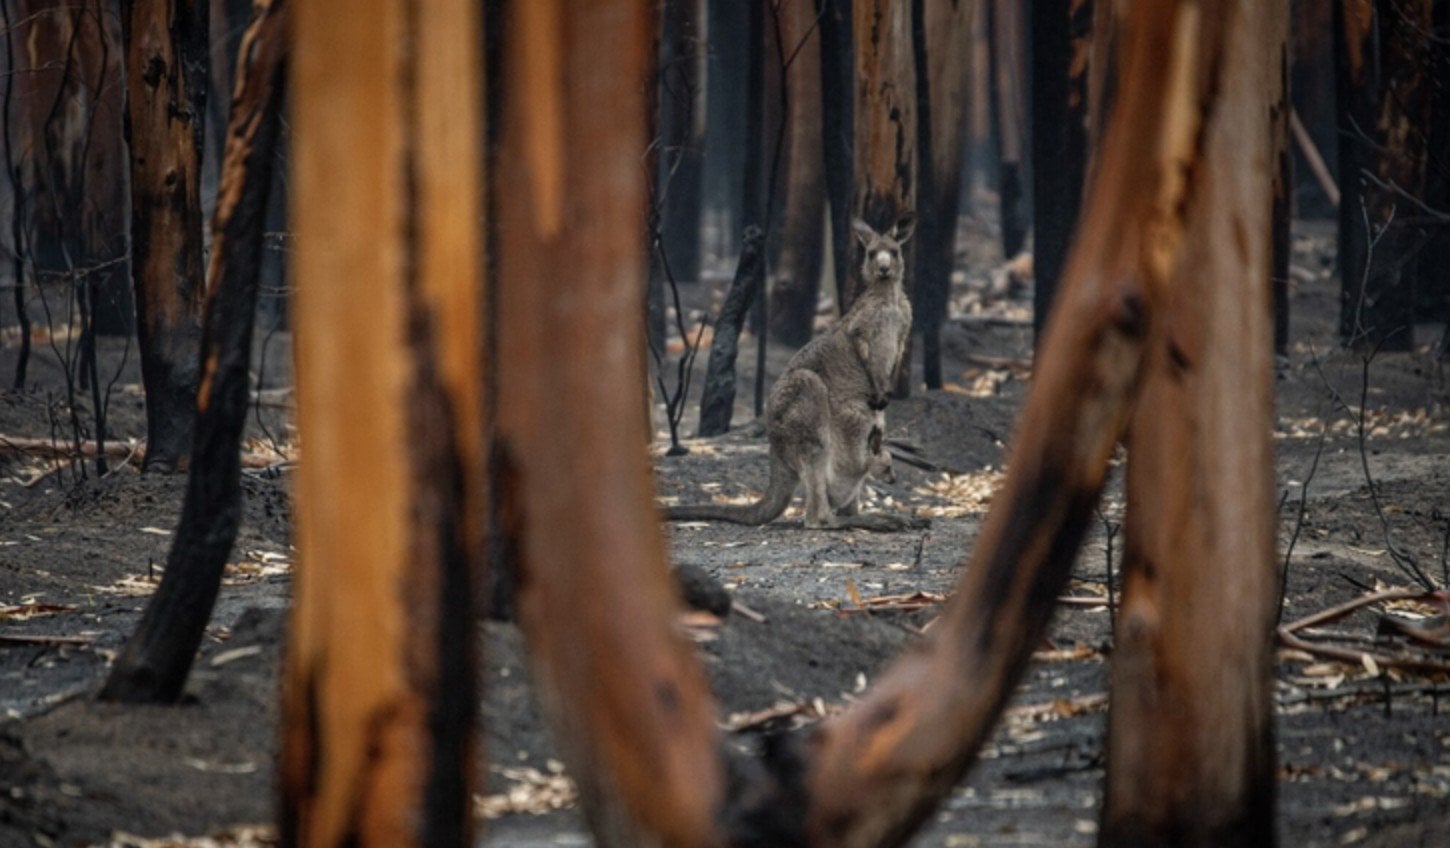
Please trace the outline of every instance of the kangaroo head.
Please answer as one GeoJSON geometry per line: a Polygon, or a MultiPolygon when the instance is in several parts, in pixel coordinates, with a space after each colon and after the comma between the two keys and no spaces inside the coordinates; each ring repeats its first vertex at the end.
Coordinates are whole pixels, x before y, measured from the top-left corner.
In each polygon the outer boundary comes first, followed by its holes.
{"type": "Polygon", "coordinates": [[[852,224],[853,230],[862,247],[864,257],[861,271],[863,280],[869,282],[902,279],[904,272],[902,246],[911,236],[914,226],[914,215],[907,212],[885,233],[879,233],[861,219],[855,219],[852,224]]]}

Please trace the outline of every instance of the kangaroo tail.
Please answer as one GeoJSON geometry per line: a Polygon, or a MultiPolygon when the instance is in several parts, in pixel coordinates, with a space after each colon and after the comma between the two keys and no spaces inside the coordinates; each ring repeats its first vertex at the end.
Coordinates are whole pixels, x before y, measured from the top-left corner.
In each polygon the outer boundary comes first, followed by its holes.
{"type": "Polygon", "coordinates": [[[722,521],[758,526],[766,524],[780,516],[789,504],[799,481],[799,475],[785,463],[772,455],[769,482],[766,491],[760,500],[752,504],[742,505],[705,504],[671,506],[664,509],[664,517],[670,521],[722,521]]]}

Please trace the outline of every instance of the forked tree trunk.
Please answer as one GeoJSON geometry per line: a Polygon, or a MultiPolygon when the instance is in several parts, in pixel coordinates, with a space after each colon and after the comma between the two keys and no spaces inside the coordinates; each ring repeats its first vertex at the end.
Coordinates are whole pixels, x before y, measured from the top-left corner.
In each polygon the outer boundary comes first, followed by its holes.
{"type": "Polygon", "coordinates": [[[147,605],[142,620],[117,659],[99,696],[103,700],[170,703],[180,699],[194,656],[210,617],[241,518],[240,443],[248,409],[250,355],[263,245],[263,221],[268,200],[281,105],[287,38],[285,0],[273,0],[257,5],[257,15],[242,40],[239,86],[232,97],[213,238],[200,362],[202,371],[197,423],[182,514],[159,586],[147,605]]]}
{"type": "Polygon", "coordinates": [[[1340,334],[1342,343],[1357,349],[1410,350],[1413,346],[1417,263],[1408,260],[1424,237],[1406,221],[1415,215],[1409,198],[1422,198],[1425,183],[1426,133],[1432,80],[1425,72],[1430,63],[1431,0],[1338,0],[1336,7],[1336,54],[1339,82],[1339,270],[1341,277],[1340,334]]]}
{"type": "MultiPolygon", "coordinates": [[[[821,37],[813,4],[796,0],[780,4],[777,12],[783,57],[789,66],[785,73],[785,148],[782,160],[780,250],[771,283],[769,318],[771,338],[797,348],[811,339],[823,257],[825,197],[822,139],[821,37]]],[[[779,74],[778,61],[768,61],[769,73],[779,74]]]]}
{"type": "MultiPolygon", "coordinates": [[[[636,394],[643,378],[631,340],[642,332],[634,293],[643,268],[635,224],[645,201],[638,170],[651,29],[647,4],[518,2],[503,7],[508,30],[494,104],[500,116],[495,186],[498,342],[510,359],[498,371],[495,457],[506,548],[517,570],[520,620],[530,640],[535,679],[596,836],[603,845],[900,845],[967,770],[1038,644],[1088,527],[1113,454],[1145,389],[1144,417],[1171,395],[1189,395],[1145,436],[1135,432],[1134,509],[1141,509],[1132,557],[1152,557],[1153,575],[1136,569],[1128,665],[1114,680],[1123,701],[1141,701],[1139,685],[1148,680],[1158,703],[1184,704],[1210,679],[1234,681],[1202,696],[1185,731],[1180,718],[1147,711],[1139,730],[1155,740],[1175,729],[1195,741],[1211,730],[1229,743],[1185,746],[1185,760],[1145,759],[1185,774],[1137,784],[1133,799],[1153,840],[1164,820],[1185,844],[1205,844],[1226,832],[1256,844],[1272,841],[1269,794],[1252,795],[1272,778],[1266,697],[1272,578],[1268,384],[1269,94],[1275,51],[1271,13],[1247,0],[1205,6],[1191,0],[1134,6],[1121,93],[1024,411],[1004,483],[941,622],[850,711],[806,734],[780,739],[763,764],[740,764],[728,789],[702,674],[669,618],[674,605],[655,519],[636,394]],[[1177,587],[1218,581],[1187,609],[1145,617],[1150,577],[1177,587]],[[1212,676],[1182,666],[1180,616],[1194,635],[1214,621],[1212,676]],[[1243,553],[1206,569],[1201,555],[1164,545],[1185,529],[1207,550],[1243,553]],[[1192,482],[1145,506],[1141,493],[1154,471],[1192,482]],[[1170,665],[1154,669],[1143,649],[1163,649],[1170,665]],[[587,152],[564,140],[592,139],[587,152]]],[[[1110,838],[1132,837],[1112,814],[1105,822],[1110,838]]],[[[1113,748],[1128,773],[1146,760],[1113,748]]]]}
{"type": "MultiPolygon", "coordinates": [[[[855,35],[855,79],[853,153],[854,194],[853,215],[880,231],[887,231],[905,212],[916,210],[918,171],[915,56],[913,51],[912,0],[854,0],[852,30],[855,35]]],[[[915,299],[916,242],[908,241],[903,247],[903,262],[907,270],[903,287],[908,297],[915,299]]],[[[909,394],[912,355],[909,339],[892,395],[899,398],[909,394]]],[[[843,315],[864,284],[857,272],[859,250],[850,250],[849,297],[840,304],[843,315]]]]}
{"type": "Polygon", "coordinates": [[[646,204],[638,163],[646,145],[643,84],[651,72],[651,0],[506,0],[501,4],[503,67],[490,85],[497,148],[491,188],[498,345],[508,358],[498,362],[496,456],[505,538],[516,575],[518,617],[529,641],[534,680],[565,760],[580,786],[585,813],[600,845],[707,845],[724,787],[711,704],[702,672],[672,618],[677,602],[664,560],[639,408],[645,379],[632,340],[643,332],[636,294],[643,270],[638,227],[646,204]]]}
{"type": "Polygon", "coordinates": [[[1095,0],[1040,0],[1032,5],[1031,30],[1032,95],[1031,102],[1034,232],[1034,272],[1033,327],[1039,338],[1044,329],[1076,223],[1087,169],[1088,139],[1089,66],[1092,59],[1092,30],[1095,0]]]}
{"type": "Polygon", "coordinates": [[[208,3],[202,0],[124,0],[122,12],[126,58],[126,136],[131,152],[132,236],[132,275],[138,318],[137,331],[146,401],[147,443],[144,469],[167,471],[183,468],[188,458],[195,412],[204,282],[200,169],[205,102],[208,37],[208,3]]]}
{"type": "MultiPolygon", "coordinates": [[[[475,634],[471,580],[481,565],[484,435],[482,419],[481,38],[478,4],[464,0],[357,0],[342,14],[330,4],[302,3],[295,8],[291,100],[295,141],[292,177],[297,228],[294,321],[299,428],[306,450],[296,478],[298,559],[283,680],[280,831],[282,845],[470,846],[476,700],[472,671],[475,634]]],[[[557,149],[556,123],[535,122],[535,157],[557,149]]],[[[531,182],[528,193],[546,202],[559,197],[557,181],[531,182]]],[[[638,285],[619,297],[619,308],[640,321],[638,285]]],[[[642,204],[623,215],[638,251],[642,204]]],[[[640,184],[641,145],[635,149],[630,184],[640,184]]],[[[638,362],[640,334],[619,355],[638,362]]],[[[638,404],[623,415],[639,422],[638,404]]]]}
{"type": "MultiPolygon", "coordinates": [[[[1185,2],[1178,15],[1134,13],[1132,39],[1154,25],[1174,35],[1167,49],[1168,84],[1194,108],[1165,111],[1170,139],[1180,142],[1181,172],[1211,190],[1187,194],[1181,217],[1156,223],[1178,249],[1163,256],[1168,288],[1159,320],[1150,320],[1146,360],[1136,413],[1129,427],[1123,597],[1114,641],[1107,751],[1108,773],[1101,842],[1110,845],[1273,845],[1275,774],[1272,732],[1272,639],[1278,578],[1274,562],[1272,298],[1275,216],[1288,213],[1272,192],[1283,154],[1272,143],[1284,130],[1272,107],[1282,109],[1287,11],[1285,5],[1242,0],[1196,21],[1185,2]]],[[[1153,72],[1142,63],[1124,68],[1124,81],[1153,72]]],[[[1140,117],[1124,96],[1122,121],[1140,117]]]]}
{"type": "MultiPolygon", "coordinates": [[[[1192,707],[1188,713],[1124,711],[1143,718],[1133,730],[1151,739],[1218,733],[1224,744],[1175,747],[1192,757],[1135,756],[1119,733],[1110,769],[1133,777],[1146,763],[1182,772],[1169,781],[1138,780],[1139,812],[1176,825],[1181,844],[1208,844],[1228,824],[1253,844],[1272,842],[1272,780],[1267,669],[1272,601],[1268,348],[1269,135],[1265,97],[1276,55],[1268,7],[1243,0],[1206,6],[1187,1],[1135,5],[1121,90],[1024,410],[1003,490],[996,496],[970,563],[940,622],[919,647],[889,670],[864,700],[799,751],[806,762],[807,832],[820,841],[843,845],[900,844],[966,769],[1040,638],[1092,513],[1114,446],[1125,428],[1140,381],[1157,400],[1187,378],[1194,391],[1146,443],[1135,428],[1136,487],[1153,470],[1204,485],[1174,489],[1157,510],[1138,496],[1136,560],[1151,554],[1160,580],[1204,588],[1201,597],[1143,617],[1143,570],[1137,571],[1128,668],[1117,675],[1114,710],[1151,684],[1158,703],[1192,707]],[[1209,550],[1244,554],[1211,562],[1166,543],[1176,537],[1179,506],[1188,506],[1193,536],[1209,550]],[[1218,631],[1203,636],[1218,652],[1206,661],[1182,628],[1199,635],[1211,623],[1218,631]],[[1215,179],[1184,180],[1192,162],[1210,169],[1215,179]],[[1201,802],[1179,793],[1184,786],[1205,789],[1201,802]],[[1144,647],[1164,650],[1155,668],[1144,647]],[[1206,680],[1237,682],[1204,692],[1206,680]],[[1188,414],[1205,429],[1189,429],[1188,414]]],[[[1105,842],[1126,835],[1116,812],[1105,821],[1105,842]]],[[[1125,808],[1115,781],[1109,787],[1113,810],[1125,808]]],[[[1144,415],[1164,405],[1143,401],[1144,415]]]]}
{"type": "Polygon", "coordinates": [[[919,185],[917,203],[914,324],[923,341],[923,377],[928,389],[942,388],[940,330],[946,315],[955,255],[955,244],[965,147],[968,58],[973,0],[959,0],[950,3],[931,0],[913,0],[913,35],[915,70],[917,80],[919,185]]]}
{"type": "Polygon", "coordinates": [[[1026,190],[1027,158],[1030,154],[1026,53],[1025,13],[1021,0],[984,0],[988,5],[988,30],[992,68],[992,84],[990,91],[992,106],[992,127],[999,159],[998,181],[1002,247],[1005,258],[1011,259],[1025,248],[1029,222],[1026,190]]]}

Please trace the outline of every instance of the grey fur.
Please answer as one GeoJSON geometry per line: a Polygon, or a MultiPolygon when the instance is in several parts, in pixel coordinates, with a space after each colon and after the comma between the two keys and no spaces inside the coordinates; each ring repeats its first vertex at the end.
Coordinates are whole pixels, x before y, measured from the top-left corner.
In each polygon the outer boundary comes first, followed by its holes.
{"type": "Polygon", "coordinates": [[[800,482],[805,484],[805,527],[810,528],[851,527],[888,532],[926,525],[922,518],[892,514],[859,514],[859,496],[867,474],[894,480],[890,455],[884,446],[884,409],[911,330],[912,308],[903,288],[904,266],[901,244],[910,236],[914,218],[907,214],[887,234],[879,234],[861,220],[853,221],[853,229],[864,250],[860,274],[865,287],[845,316],[828,331],[812,340],[794,355],[772,389],[766,405],[766,428],[770,446],[770,469],[767,490],[759,502],[743,506],[709,504],[672,506],[664,510],[667,520],[719,520],[761,526],[782,515],[800,482]]]}

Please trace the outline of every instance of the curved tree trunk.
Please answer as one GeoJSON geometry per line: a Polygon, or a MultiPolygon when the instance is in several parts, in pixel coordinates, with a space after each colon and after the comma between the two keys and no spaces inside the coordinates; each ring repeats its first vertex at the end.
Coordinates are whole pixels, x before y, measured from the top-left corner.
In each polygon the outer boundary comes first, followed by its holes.
{"type": "Polygon", "coordinates": [[[206,0],[125,0],[122,13],[126,51],[126,136],[131,152],[132,233],[132,272],[138,319],[137,331],[146,401],[147,447],[144,469],[170,471],[186,466],[195,414],[202,303],[204,294],[200,163],[205,102],[208,37],[206,0]]]}
{"type": "MultiPolygon", "coordinates": [[[[302,3],[295,8],[292,103],[296,144],[292,175],[297,229],[294,323],[299,428],[306,446],[296,483],[298,555],[283,685],[279,830],[283,845],[471,846],[471,788],[476,765],[473,580],[482,563],[484,458],[483,377],[481,28],[478,4],[461,0],[357,0],[342,14],[330,4],[302,3]],[[382,443],[392,447],[362,463],[358,458],[382,443]]],[[[639,320],[638,285],[619,304],[639,320]]],[[[558,185],[536,182],[530,193],[549,200],[558,185]]],[[[621,355],[638,357],[638,334],[621,355]]],[[[637,237],[643,207],[628,219],[637,237]]]]}
{"type": "Polygon", "coordinates": [[[103,700],[171,703],[181,698],[193,659],[211,614],[240,520],[240,442],[248,408],[250,354],[263,245],[263,220],[271,184],[273,153],[280,117],[286,48],[286,8],[283,0],[263,4],[244,38],[238,88],[232,99],[215,225],[200,359],[202,371],[197,423],[182,514],[162,578],[137,627],[114,664],[99,697],[103,700]]]}

